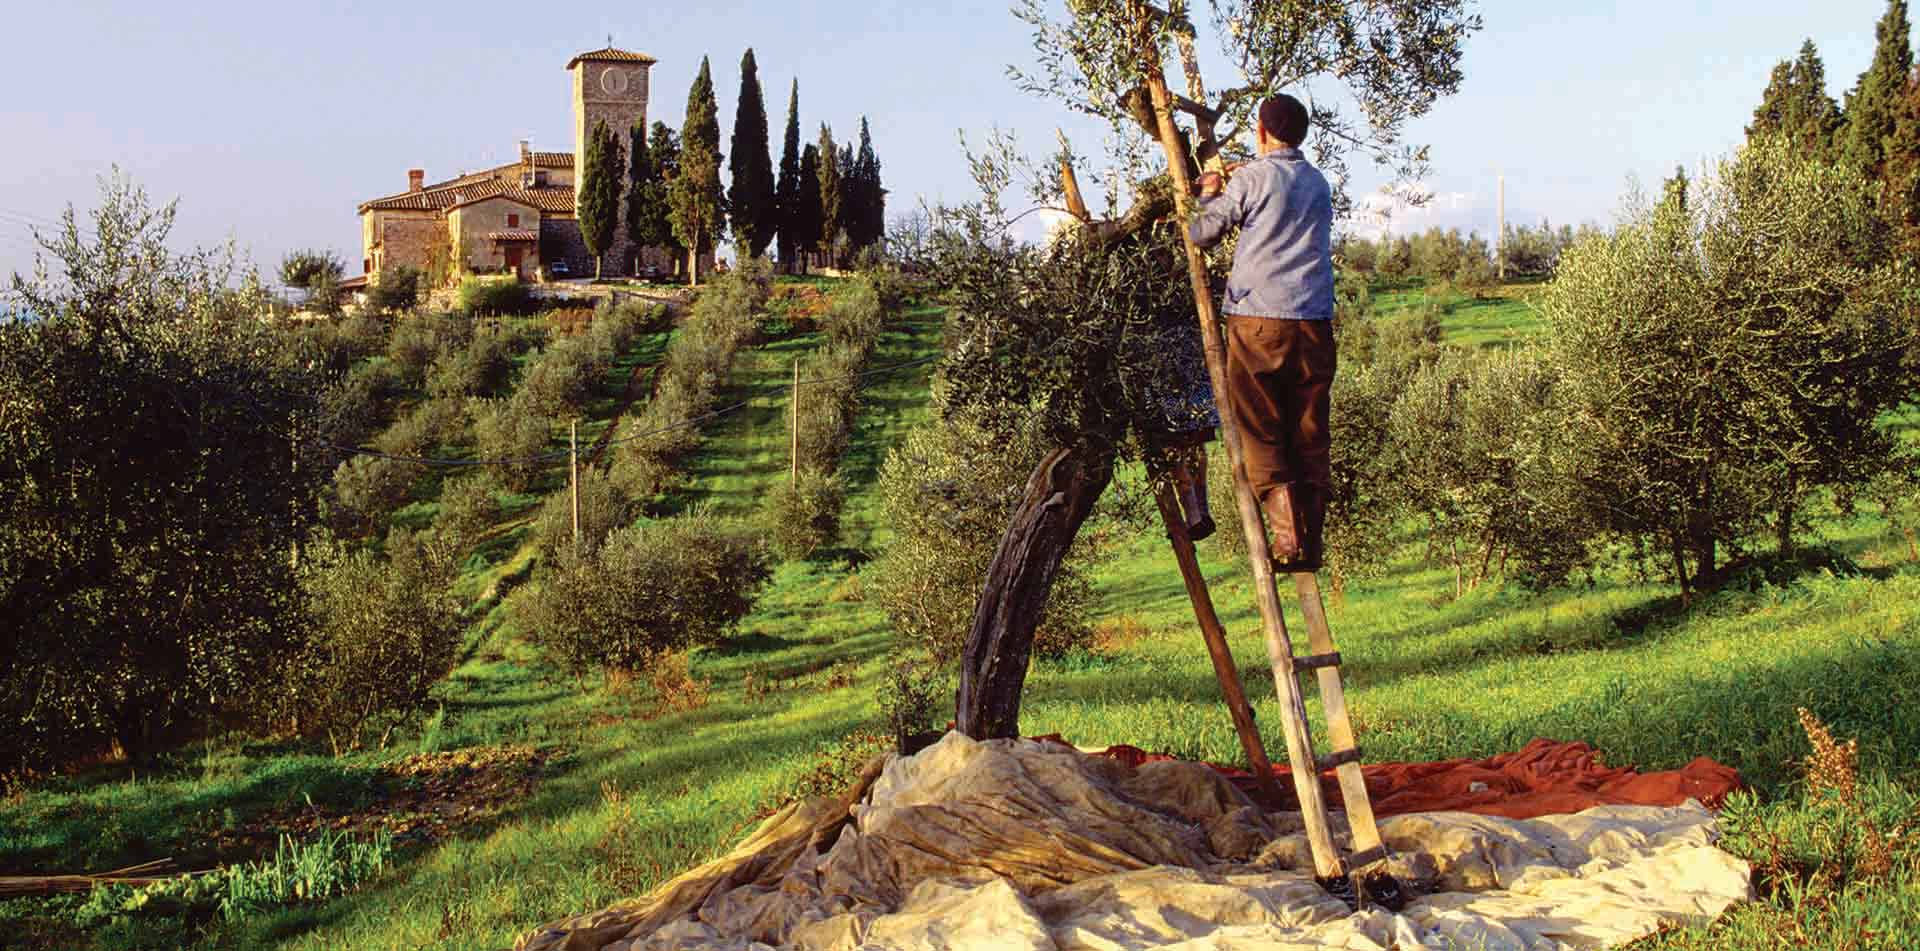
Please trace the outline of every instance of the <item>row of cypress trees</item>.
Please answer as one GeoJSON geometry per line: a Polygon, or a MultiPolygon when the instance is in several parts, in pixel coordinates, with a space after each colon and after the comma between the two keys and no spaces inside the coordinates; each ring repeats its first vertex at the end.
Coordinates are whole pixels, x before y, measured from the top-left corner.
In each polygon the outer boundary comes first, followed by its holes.
{"type": "Polygon", "coordinates": [[[732,186],[722,189],[717,104],[708,60],[704,58],[691,90],[680,135],[662,122],[629,130],[624,148],[616,131],[599,122],[590,132],[583,163],[578,216],[587,248],[599,261],[615,243],[622,225],[636,248],[664,248],[674,255],[688,255],[688,271],[697,280],[697,261],[731,230],[741,259],[763,256],[777,240],[780,264],[788,270],[824,256],[829,262],[878,244],[884,233],[885,191],[867,120],[862,117],[859,144],[836,145],[831,128],[823,122],[817,142],[801,147],[797,78],[791,88],[781,161],[776,175],[771,157],[767,114],[753,51],[748,48],[741,62],[742,83],[727,162],[732,186]],[[628,195],[624,210],[619,202],[623,184],[628,195]]]}
{"type": "Polygon", "coordinates": [[[1844,106],[1828,95],[1825,64],[1811,38],[1803,44],[1796,58],[1776,64],[1748,131],[1749,136],[1783,133],[1801,149],[1817,157],[1836,160],[1884,183],[1887,199],[1898,204],[1909,227],[1920,225],[1920,83],[1915,80],[1907,0],[1890,0],[1875,30],[1876,44],[1873,60],[1844,97],[1844,106]]]}

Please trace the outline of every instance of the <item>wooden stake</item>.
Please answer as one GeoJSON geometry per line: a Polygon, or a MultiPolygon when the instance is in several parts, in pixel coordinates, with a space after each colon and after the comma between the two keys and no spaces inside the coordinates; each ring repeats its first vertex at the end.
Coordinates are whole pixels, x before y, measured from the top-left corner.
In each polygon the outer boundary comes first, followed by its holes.
{"type": "MultiPolygon", "coordinates": [[[[1234,475],[1236,502],[1246,540],[1271,668],[1281,706],[1292,775],[1318,876],[1332,879],[1344,874],[1345,864],[1335,846],[1307,729],[1306,709],[1293,668],[1293,653],[1281,608],[1270,549],[1258,503],[1245,473],[1239,433],[1230,411],[1220,412],[1220,432],[1234,475]]],[[[1191,219],[1191,182],[1172,112],[1172,100],[1157,47],[1150,36],[1142,42],[1144,74],[1173,185],[1178,223],[1191,219]]],[[[1182,227],[1182,234],[1211,383],[1217,400],[1226,408],[1225,352],[1204,255],[1182,227]]],[[[1144,34],[1148,29],[1143,15],[1134,17],[1144,34]]]]}
{"type": "Polygon", "coordinates": [[[790,483],[797,485],[799,437],[798,436],[800,368],[800,359],[796,357],[793,364],[793,381],[791,393],[790,452],[790,483]]]}
{"type": "Polygon", "coordinates": [[[570,483],[572,518],[572,528],[574,552],[577,557],[580,550],[580,525],[577,434],[577,420],[572,420],[569,425],[570,461],[570,483]]]}

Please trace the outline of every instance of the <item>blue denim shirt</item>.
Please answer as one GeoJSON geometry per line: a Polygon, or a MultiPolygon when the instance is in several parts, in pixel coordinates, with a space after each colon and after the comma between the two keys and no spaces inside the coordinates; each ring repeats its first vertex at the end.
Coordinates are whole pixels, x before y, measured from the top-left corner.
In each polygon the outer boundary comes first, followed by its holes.
{"type": "Polygon", "coordinates": [[[1195,243],[1206,249],[1218,244],[1233,226],[1241,229],[1222,308],[1229,315],[1284,319],[1331,320],[1334,310],[1334,276],[1331,257],[1332,192],[1324,176],[1295,148],[1281,148],[1244,166],[1232,176],[1221,195],[1203,202],[1188,229],[1195,243]]]}

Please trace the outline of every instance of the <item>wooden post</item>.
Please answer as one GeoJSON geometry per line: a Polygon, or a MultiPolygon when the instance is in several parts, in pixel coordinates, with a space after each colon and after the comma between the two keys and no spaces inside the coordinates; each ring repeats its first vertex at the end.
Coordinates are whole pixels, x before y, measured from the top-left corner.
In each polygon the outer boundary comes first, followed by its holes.
{"type": "Polygon", "coordinates": [[[1504,175],[1502,174],[1497,177],[1497,229],[1495,247],[1497,274],[1499,280],[1504,281],[1506,276],[1504,251],[1505,231],[1505,210],[1504,175]]]}
{"type": "Polygon", "coordinates": [[[800,360],[796,355],[793,365],[793,381],[791,393],[790,454],[790,483],[797,486],[799,437],[798,430],[799,410],[800,360]]]}
{"type": "MultiPolygon", "coordinates": [[[[1225,411],[1220,413],[1220,433],[1233,471],[1237,506],[1246,540],[1272,673],[1280,703],[1292,774],[1318,876],[1330,879],[1344,875],[1345,864],[1335,845],[1307,731],[1307,715],[1293,665],[1293,651],[1285,626],[1269,544],[1259,506],[1244,470],[1240,436],[1229,407],[1225,373],[1225,351],[1203,252],[1181,228],[1211,384],[1225,411]]],[[[1191,182],[1179,134],[1172,117],[1172,99],[1144,5],[1134,2],[1136,28],[1141,32],[1142,68],[1173,186],[1178,223],[1191,219],[1191,182]]]]}
{"type": "Polygon", "coordinates": [[[577,557],[580,551],[580,529],[577,430],[577,420],[572,420],[569,425],[570,461],[570,485],[572,517],[572,528],[574,552],[577,557]]]}

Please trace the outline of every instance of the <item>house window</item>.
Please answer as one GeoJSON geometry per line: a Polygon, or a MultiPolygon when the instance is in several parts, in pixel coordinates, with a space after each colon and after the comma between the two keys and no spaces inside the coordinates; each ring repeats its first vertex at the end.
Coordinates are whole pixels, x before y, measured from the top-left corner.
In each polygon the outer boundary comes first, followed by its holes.
{"type": "Polygon", "coordinates": [[[507,216],[507,228],[518,228],[520,223],[519,215],[515,213],[509,213],[507,216]]]}

